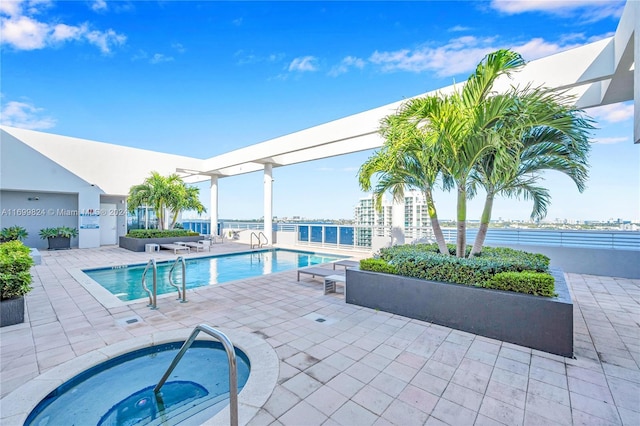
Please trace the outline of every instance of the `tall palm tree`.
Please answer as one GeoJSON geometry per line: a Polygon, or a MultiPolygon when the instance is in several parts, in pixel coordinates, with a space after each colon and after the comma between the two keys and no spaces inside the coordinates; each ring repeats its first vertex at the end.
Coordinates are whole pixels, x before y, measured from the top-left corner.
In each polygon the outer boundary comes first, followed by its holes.
{"type": "Polygon", "coordinates": [[[181,185],[179,185],[171,198],[168,202],[167,207],[173,212],[170,228],[174,228],[180,212],[184,210],[195,210],[199,215],[207,211],[199,199],[199,188],[192,186],[188,186],[181,181],[181,185]]]}
{"type": "MultiPolygon", "coordinates": [[[[494,86],[498,78],[506,78],[526,64],[519,54],[510,50],[500,50],[486,55],[460,91],[414,99],[404,104],[397,113],[383,120],[381,131],[386,140],[384,147],[365,163],[361,169],[359,180],[363,191],[370,188],[369,178],[377,172],[382,176],[375,191],[378,197],[386,190],[392,190],[397,199],[405,185],[422,189],[430,209],[435,207],[431,190],[439,178],[446,190],[455,185],[457,192],[457,234],[456,255],[464,258],[466,247],[467,200],[475,195],[479,185],[484,186],[488,193],[482,220],[488,226],[494,197],[498,195],[515,196],[520,195],[534,199],[534,212],[544,212],[549,199],[548,190],[537,186],[537,171],[548,168],[565,172],[582,188],[586,177],[588,142],[586,135],[590,128],[587,120],[581,117],[578,111],[565,107],[567,97],[550,89],[512,88],[502,93],[496,93],[494,86]],[[559,156],[563,149],[571,151],[571,155],[559,156]],[[565,147],[549,144],[553,138],[565,147]]],[[[477,240],[476,254],[481,249],[486,231],[486,226],[477,240]]]]}
{"type": "Polygon", "coordinates": [[[361,167],[358,175],[360,186],[365,192],[372,189],[371,180],[376,175],[378,179],[374,192],[375,208],[380,209],[383,195],[389,190],[393,195],[395,201],[403,201],[405,187],[419,190],[424,196],[433,232],[440,251],[444,254],[448,254],[448,250],[438,218],[433,194],[433,190],[441,177],[442,187],[448,190],[451,185],[451,179],[442,175],[433,149],[435,145],[427,138],[420,128],[420,121],[415,121],[414,110],[425,107],[423,102],[409,102],[402,107],[398,114],[386,117],[382,122],[380,133],[386,139],[382,148],[371,156],[361,167]]]}
{"type": "Polygon", "coordinates": [[[159,229],[165,229],[166,217],[167,209],[173,212],[171,227],[175,225],[179,212],[183,209],[195,209],[199,212],[203,212],[204,208],[198,199],[198,195],[199,189],[195,187],[187,187],[180,177],[175,173],[165,177],[161,175],[156,171],[152,171],[150,176],[146,178],[142,184],[136,185],[130,188],[129,195],[127,202],[129,211],[134,212],[138,207],[145,206],[153,207],[157,216],[159,229]]]}
{"type": "Polygon", "coordinates": [[[499,195],[533,200],[532,219],[540,219],[546,216],[547,208],[550,201],[548,190],[537,185],[543,171],[552,170],[565,174],[574,182],[580,193],[584,191],[588,173],[588,156],[590,149],[588,133],[593,127],[588,119],[583,117],[580,110],[566,106],[569,99],[561,93],[539,88],[531,91],[528,87],[524,93],[518,93],[517,109],[527,109],[526,113],[518,112],[514,113],[514,118],[526,117],[520,125],[505,126],[521,143],[515,146],[517,153],[517,161],[499,163],[495,158],[502,154],[497,150],[484,157],[477,165],[472,176],[471,188],[475,192],[477,184],[487,191],[479,229],[470,256],[480,254],[488,230],[494,198],[499,195]]]}

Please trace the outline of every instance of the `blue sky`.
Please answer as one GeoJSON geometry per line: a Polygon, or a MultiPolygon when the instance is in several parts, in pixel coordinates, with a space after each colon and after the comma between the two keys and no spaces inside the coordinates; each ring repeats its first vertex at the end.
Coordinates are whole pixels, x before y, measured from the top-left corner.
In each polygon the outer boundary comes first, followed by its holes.
{"type": "MultiPolygon", "coordinates": [[[[531,60],[612,35],[625,2],[584,0],[562,1],[311,2],[115,1],[1,1],[0,6],[1,32],[1,115],[3,124],[157,151],[206,158],[465,80],[478,61],[487,53],[499,48],[512,48],[531,60]]],[[[626,103],[586,111],[598,121],[594,137],[589,188],[581,195],[565,176],[549,174],[545,182],[553,198],[547,219],[640,219],[640,153],[632,141],[633,105],[626,103]]],[[[296,215],[312,218],[351,218],[360,193],[356,178],[357,170],[372,152],[360,153],[274,169],[274,214],[279,217],[296,215]]],[[[248,219],[262,217],[262,173],[255,173],[220,180],[220,217],[248,219]]],[[[497,200],[493,218],[527,219],[530,213],[531,203],[513,200],[497,200]]],[[[456,217],[453,194],[438,194],[436,199],[441,219],[456,217]]],[[[480,218],[480,199],[471,202],[469,219],[480,218]]]]}

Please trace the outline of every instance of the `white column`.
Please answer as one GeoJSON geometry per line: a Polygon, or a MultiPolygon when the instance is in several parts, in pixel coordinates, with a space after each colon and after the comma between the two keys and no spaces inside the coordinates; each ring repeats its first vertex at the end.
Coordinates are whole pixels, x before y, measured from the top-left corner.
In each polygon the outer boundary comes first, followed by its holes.
{"type": "Polygon", "coordinates": [[[211,176],[210,181],[210,204],[209,208],[210,218],[210,231],[211,235],[216,236],[218,235],[217,229],[218,219],[218,176],[211,176]]]}
{"type": "Polygon", "coordinates": [[[264,233],[268,240],[268,245],[271,245],[273,236],[273,226],[272,222],[273,214],[273,187],[272,168],[272,164],[268,163],[264,165],[264,233]]]}
{"type": "MultiPolygon", "coordinates": [[[[640,56],[640,4],[632,4],[635,8],[634,12],[635,16],[634,23],[635,21],[634,34],[634,141],[636,144],[640,144],[640,66],[638,63],[640,56]]],[[[626,5],[627,8],[632,5],[626,5]]]]}

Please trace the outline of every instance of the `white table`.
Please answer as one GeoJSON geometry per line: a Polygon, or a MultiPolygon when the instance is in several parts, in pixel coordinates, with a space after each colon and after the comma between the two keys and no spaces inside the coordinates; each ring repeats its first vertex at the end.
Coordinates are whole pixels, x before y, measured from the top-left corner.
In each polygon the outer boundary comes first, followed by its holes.
{"type": "Polygon", "coordinates": [[[336,283],[340,282],[341,283],[346,283],[346,278],[344,275],[340,275],[336,274],[337,275],[331,275],[324,277],[324,294],[332,293],[336,293],[336,283]]]}

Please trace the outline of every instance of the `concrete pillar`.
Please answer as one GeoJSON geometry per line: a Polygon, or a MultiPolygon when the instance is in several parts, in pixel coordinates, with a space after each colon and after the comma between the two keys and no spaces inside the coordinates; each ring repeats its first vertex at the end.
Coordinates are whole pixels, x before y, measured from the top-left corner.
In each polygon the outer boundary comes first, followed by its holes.
{"type": "Polygon", "coordinates": [[[264,165],[264,233],[268,240],[267,244],[271,246],[273,235],[273,225],[272,221],[273,217],[273,187],[272,168],[272,164],[268,163],[264,165]]]}
{"type": "Polygon", "coordinates": [[[216,236],[218,235],[217,227],[218,223],[218,176],[211,176],[210,181],[210,204],[209,208],[210,218],[210,231],[211,235],[216,236]]]}

